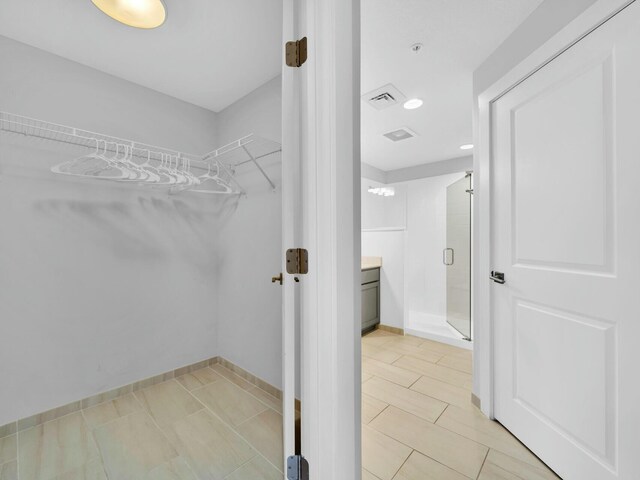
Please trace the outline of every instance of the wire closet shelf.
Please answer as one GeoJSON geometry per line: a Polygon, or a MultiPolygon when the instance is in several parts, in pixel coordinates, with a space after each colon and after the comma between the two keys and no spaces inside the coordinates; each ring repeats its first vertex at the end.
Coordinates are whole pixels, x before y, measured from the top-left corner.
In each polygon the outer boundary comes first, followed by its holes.
{"type": "Polygon", "coordinates": [[[281,152],[281,144],[250,134],[203,156],[178,151],[103,134],[0,111],[0,131],[50,141],[85,147],[92,153],[53,166],[52,173],[148,185],[154,187],[168,187],[171,193],[188,192],[215,194],[245,195],[245,191],[235,178],[236,168],[247,163],[256,167],[275,191],[275,185],[257,160],[281,152]]]}

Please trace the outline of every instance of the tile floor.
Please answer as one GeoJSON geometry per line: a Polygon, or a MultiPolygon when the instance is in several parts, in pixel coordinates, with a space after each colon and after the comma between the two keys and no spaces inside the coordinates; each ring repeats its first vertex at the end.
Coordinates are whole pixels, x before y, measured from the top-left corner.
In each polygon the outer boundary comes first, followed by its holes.
{"type": "MultiPolygon", "coordinates": [[[[278,400],[219,365],[214,365],[32,428],[0,440],[0,480],[281,480],[282,432],[281,404],[278,400]]],[[[499,424],[488,420],[470,403],[471,373],[471,355],[469,351],[414,337],[376,331],[363,338],[362,410],[363,480],[508,480],[512,479],[539,480],[558,478],[499,424]]]]}
{"type": "Polygon", "coordinates": [[[362,338],[362,395],[363,480],[542,480],[559,478],[498,423],[488,420],[471,403],[471,352],[444,344],[409,336],[401,336],[377,330],[362,338]]]}
{"type": "Polygon", "coordinates": [[[282,450],[282,422],[280,402],[220,365],[214,365],[96,406],[79,411],[0,440],[0,480],[282,480],[281,466],[282,450]]]}

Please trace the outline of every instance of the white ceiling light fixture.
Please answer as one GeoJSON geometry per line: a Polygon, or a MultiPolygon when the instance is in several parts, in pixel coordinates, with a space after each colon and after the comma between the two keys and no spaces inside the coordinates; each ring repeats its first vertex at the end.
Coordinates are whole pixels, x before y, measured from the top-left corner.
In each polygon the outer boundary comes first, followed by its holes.
{"type": "Polygon", "coordinates": [[[422,106],[424,101],[418,98],[414,98],[409,100],[404,103],[404,108],[408,110],[411,110],[416,109],[422,106]]]}
{"type": "Polygon", "coordinates": [[[368,193],[369,193],[380,196],[386,197],[390,197],[395,195],[395,189],[392,187],[373,187],[371,185],[368,189],[368,193]]]}
{"type": "Polygon", "coordinates": [[[93,4],[105,14],[121,23],[132,27],[144,29],[151,29],[159,27],[165,22],[167,14],[163,0],[92,0],[93,4]]]}
{"type": "Polygon", "coordinates": [[[463,144],[465,145],[461,145],[460,148],[462,150],[470,150],[474,148],[474,145],[472,144],[463,144]]]}

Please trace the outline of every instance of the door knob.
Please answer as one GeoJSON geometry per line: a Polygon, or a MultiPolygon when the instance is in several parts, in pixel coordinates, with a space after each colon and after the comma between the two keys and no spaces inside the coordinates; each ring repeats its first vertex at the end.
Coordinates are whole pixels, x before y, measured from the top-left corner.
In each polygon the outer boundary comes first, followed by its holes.
{"type": "Polygon", "coordinates": [[[492,271],[491,274],[490,279],[496,283],[501,284],[505,284],[506,282],[504,273],[495,271],[492,271]]]}
{"type": "Polygon", "coordinates": [[[278,276],[272,277],[271,281],[274,283],[278,282],[281,285],[283,285],[283,273],[280,273],[278,276]]]}

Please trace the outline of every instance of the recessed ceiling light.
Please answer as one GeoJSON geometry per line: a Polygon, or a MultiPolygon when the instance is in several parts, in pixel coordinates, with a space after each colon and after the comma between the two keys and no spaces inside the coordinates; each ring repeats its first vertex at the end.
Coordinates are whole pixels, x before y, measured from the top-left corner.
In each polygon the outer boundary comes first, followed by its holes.
{"type": "Polygon", "coordinates": [[[404,108],[409,110],[416,109],[422,106],[424,102],[420,99],[418,98],[414,98],[409,100],[404,103],[404,108]]]}
{"type": "Polygon", "coordinates": [[[462,150],[470,150],[474,148],[474,145],[472,144],[463,144],[465,145],[461,145],[460,148],[462,150]]]}
{"type": "Polygon", "coordinates": [[[146,29],[152,29],[161,26],[164,22],[166,18],[166,9],[162,0],[92,0],[93,4],[104,13],[114,19],[126,25],[137,28],[146,29]]]}

